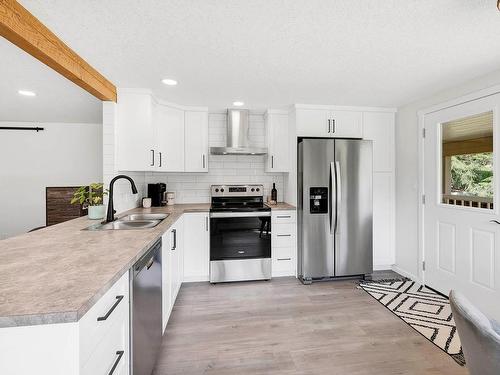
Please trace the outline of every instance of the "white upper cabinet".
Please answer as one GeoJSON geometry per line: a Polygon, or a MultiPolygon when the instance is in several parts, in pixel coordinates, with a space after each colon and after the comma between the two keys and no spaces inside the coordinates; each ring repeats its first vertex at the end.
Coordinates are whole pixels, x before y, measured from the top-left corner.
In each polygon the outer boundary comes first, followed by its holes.
{"type": "Polygon", "coordinates": [[[158,161],[158,165],[161,163],[159,170],[169,172],[184,172],[184,111],[179,109],[170,107],[161,104],[157,106],[158,114],[158,123],[156,129],[156,143],[158,144],[162,154],[158,161]]]}
{"type": "Polygon", "coordinates": [[[153,105],[151,95],[145,92],[124,90],[119,90],[118,95],[116,136],[117,142],[117,169],[123,171],[148,171],[156,169],[154,162],[155,156],[153,133],[153,105]]]}
{"type": "Polygon", "coordinates": [[[284,111],[276,111],[270,110],[266,112],[265,119],[266,138],[268,151],[265,167],[266,172],[290,172],[289,132],[288,113],[284,111]]]}
{"type": "Polygon", "coordinates": [[[300,137],[320,137],[343,138],[363,138],[362,112],[356,111],[321,109],[312,109],[296,108],[296,119],[297,135],[300,137]]]}
{"type": "Polygon", "coordinates": [[[185,151],[185,172],[208,172],[208,115],[207,111],[186,111],[184,119],[185,123],[185,127],[184,131],[185,137],[184,141],[185,151]]]}
{"type": "Polygon", "coordinates": [[[373,168],[374,172],[390,172],[394,170],[394,154],[395,142],[394,138],[395,126],[395,114],[391,112],[363,112],[363,130],[364,138],[373,141],[373,168]]]}
{"type": "Polygon", "coordinates": [[[148,90],[140,89],[118,89],[117,117],[115,126],[117,139],[116,155],[117,169],[123,171],[192,172],[208,172],[208,109],[200,107],[185,107],[158,101],[154,98],[148,90]]]}

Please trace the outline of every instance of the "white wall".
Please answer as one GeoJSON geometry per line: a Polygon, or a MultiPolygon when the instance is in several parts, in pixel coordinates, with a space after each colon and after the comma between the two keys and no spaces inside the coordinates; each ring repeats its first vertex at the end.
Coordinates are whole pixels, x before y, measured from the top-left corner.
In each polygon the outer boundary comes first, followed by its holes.
{"type": "Polygon", "coordinates": [[[106,188],[109,188],[109,184],[112,178],[119,174],[125,174],[133,179],[138,190],[138,194],[132,194],[130,183],[126,180],[122,179],[117,181],[114,185],[114,195],[113,199],[114,207],[118,214],[129,209],[137,207],[141,205],[143,197],[147,196],[147,191],[145,188],[145,172],[121,172],[117,170],[115,165],[116,153],[115,147],[116,141],[116,103],[110,102],[103,102],[103,140],[102,144],[103,164],[103,181],[106,188]]]}
{"type": "MultiPolygon", "coordinates": [[[[268,174],[264,172],[264,164],[265,156],[253,155],[246,156],[222,155],[209,155],[208,163],[209,173],[146,173],[146,183],[167,182],[167,190],[176,192],[176,203],[208,203],[210,199],[210,184],[263,184],[265,188],[265,196],[269,195],[274,181],[278,192],[278,200],[282,201],[284,194],[283,173],[268,174]]],[[[209,147],[226,146],[226,113],[209,113],[209,147]]],[[[265,141],[264,118],[263,114],[250,114],[249,132],[250,144],[256,147],[265,147],[265,141]]]]}
{"type": "MultiPolygon", "coordinates": [[[[45,225],[46,221],[45,200],[45,188],[49,186],[76,186],[102,181],[102,124],[48,123],[35,123],[46,130],[38,132],[2,130],[0,134],[0,239],[26,232],[33,228],[45,225]]],[[[34,123],[8,122],[0,122],[0,126],[34,126],[34,123]]]]}
{"type": "Polygon", "coordinates": [[[430,96],[417,102],[398,108],[396,125],[396,265],[397,269],[417,279],[419,266],[418,253],[418,208],[419,204],[418,189],[418,136],[418,121],[417,112],[422,109],[480,90],[500,83],[500,70],[462,84],[454,88],[430,96]]]}

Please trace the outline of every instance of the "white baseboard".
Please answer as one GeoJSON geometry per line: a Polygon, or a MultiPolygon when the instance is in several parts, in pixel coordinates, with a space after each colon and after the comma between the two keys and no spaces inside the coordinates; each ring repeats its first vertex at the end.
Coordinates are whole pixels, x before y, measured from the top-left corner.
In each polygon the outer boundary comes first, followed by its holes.
{"type": "Polygon", "coordinates": [[[412,273],[406,271],[400,268],[396,265],[392,265],[392,270],[397,273],[412,280],[417,282],[421,282],[421,281],[418,276],[417,276],[412,273]]]}
{"type": "Polygon", "coordinates": [[[189,277],[184,277],[183,281],[184,283],[201,282],[205,282],[209,281],[209,276],[204,277],[194,276],[187,276],[189,277]]]}
{"type": "Polygon", "coordinates": [[[381,271],[392,270],[392,266],[394,265],[388,264],[377,264],[373,266],[373,270],[376,271],[381,271]]]}

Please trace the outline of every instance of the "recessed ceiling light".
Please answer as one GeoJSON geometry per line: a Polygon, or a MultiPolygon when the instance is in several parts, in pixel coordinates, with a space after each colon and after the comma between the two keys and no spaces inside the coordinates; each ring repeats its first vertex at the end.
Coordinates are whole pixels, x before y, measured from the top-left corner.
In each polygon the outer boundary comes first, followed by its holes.
{"type": "Polygon", "coordinates": [[[240,101],[237,101],[233,102],[233,105],[236,106],[243,106],[244,104],[244,102],[240,101]]]}
{"type": "Polygon", "coordinates": [[[173,86],[177,85],[178,82],[177,81],[173,79],[169,79],[167,78],[168,79],[163,79],[162,82],[163,83],[166,85],[173,86]]]}
{"type": "Polygon", "coordinates": [[[18,94],[25,96],[33,97],[36,96],[36,93],[32,91],[26,90],[18,90],[18,94]]]}

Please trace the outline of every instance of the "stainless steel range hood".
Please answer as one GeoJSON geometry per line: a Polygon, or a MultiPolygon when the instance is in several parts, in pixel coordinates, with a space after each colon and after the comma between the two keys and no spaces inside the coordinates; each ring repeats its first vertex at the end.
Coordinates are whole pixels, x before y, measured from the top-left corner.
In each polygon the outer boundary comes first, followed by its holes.
{"type": "Polygon", "coordinates": [[[210,147],[210,153],[216,155],[262,155],[268,153],[266,148],[251,147],[249,141],[249,110],[241,109],[227,109],[227,130],[226,147],[210,147]]]}

